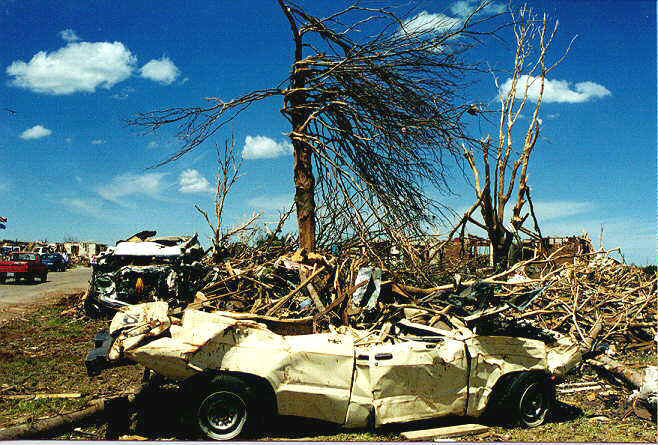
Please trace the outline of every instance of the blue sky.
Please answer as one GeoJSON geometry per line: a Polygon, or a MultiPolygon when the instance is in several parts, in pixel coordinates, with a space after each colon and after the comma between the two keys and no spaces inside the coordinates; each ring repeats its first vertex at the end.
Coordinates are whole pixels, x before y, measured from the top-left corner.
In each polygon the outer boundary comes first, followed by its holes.
{"type": "MultiPolygon", "coordinates": [[[[215,146],[234,133],[243,161],[242,176],[226,205],[226,224],[238,224],[256,211],[266,212],[262,221],[273,221],[277,210],[290,203],[293,194],[290,146],[284,134],[289,129],[276,98],[254,106],[209,142],[174,163],[158,169],[145,170],[177,150],[174,128],[163,128],[155,134],[142,135],[124,122],[136,113],[167,107],[203,105],[205,97],[213,96],[228,100],[247,91],[277,85],[288,74],[292,56],[289,28],[275,1],[186,2],[183,9],[178,2],[115,1],[107,2],[0,0],[0,64],[2,68],[0,87],[0,214],[9,218],[6,230],[0,231],[0,238],[61,240],[67,237],[112,243],[139,230],[154,229],[160,234],[209,233],[204,220],[194,209],[194,203],[211,210],[216,170],[215,146]]],[[[644,264],[656,261],[656,2],[652,1],[536,1],[528,4],[561,20],[555,55],[578,33],[569,57],[550,76],[553,97],[542,106],[543,134],[531,163],[529,180],[544,234],[569,235],[588,231],[598,247],[601,224],[606,248],[621,247],[628,261],[644,264]]],[[[501,69],[511,66],[511,48],[491,41],[472,56],[501,69]]],[[[449,180],[456,195],[444,200],[458,210],[470,205],[474,195],[455,167],[449,180]]],[[[491,102],[497,91],[491,76],[482,76],[480,82],[462,93],[473,102],[491,102]]],[[[424,1],[417,12],[458,17],[460,2],[424,1]]],[[[327,2],[303,1],[310,13],[327,14],[327,2]]],[[[468,123],[477,136],[492,131],[485,123],[474,120],[468,123]]]]}

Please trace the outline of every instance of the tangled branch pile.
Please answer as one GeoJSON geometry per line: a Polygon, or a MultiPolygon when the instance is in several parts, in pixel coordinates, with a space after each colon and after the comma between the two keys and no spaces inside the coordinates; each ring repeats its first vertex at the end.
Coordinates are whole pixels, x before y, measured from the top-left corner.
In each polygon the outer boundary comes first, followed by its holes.
{"type": "Polygon", "coordinates": [[[330,329],[330,325],[347,325],[375,331],[389,321],[409,315],[409,310],[421,309],[438,317],[444,314],[457,315],[473,326],[488,330],[504,324],[511,334],[522,336],[524,329],[548,329],[571,334],[584,341],[598,319],[603,323],[599,341],[613,342],[622,348],[645,348],[655,344],[656,328],[656,278],[635,266],[628,266],[612,258],[609,252],[602,251],[566,257],[558,250],[548,257],[531,259],[517,263],[506,271],[485,277],[470,275],[443,275],[429,288],[424,277],[415,278],[407,269],[403,258],[393,257],[373,259],[353,249],[338,256],[313,254],[301,249],[292,254],[284,252],[292,246],[270,243],[259,249],[245,249],[237,256],[214,264],[215,276],[197,295],[192,307],[243,313],[244,317],[259,319],[287,333],[314,332],[330,329]]]}
{"type": "Polygon", "coordinates": [[[532,320],[544,327],[563,332],[573,333],[582,339],[599,317],[603,326],[599,341],[608,341],[621,346],[625,349],[655,347],[656,331],[656,311],[657,301],[656,275],[650,276],[641,268],[620,263],[605,253],[576,256],[573,263],[569,263],[541,277],[539,281],[555,280],[547,292],[538,298],[529,310],[514,315],[519,318],[532,320]]]}

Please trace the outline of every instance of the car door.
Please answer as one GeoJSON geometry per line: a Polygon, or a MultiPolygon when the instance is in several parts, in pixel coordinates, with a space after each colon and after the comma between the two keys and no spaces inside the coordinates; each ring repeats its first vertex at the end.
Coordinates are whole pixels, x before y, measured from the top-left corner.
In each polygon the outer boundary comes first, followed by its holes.
{"type": "Polygon", "coordinates": [[[371,349],[369,358],[370,368],[370,377],[375,413],[375,424],[379,425],[396,422],[404,422],[450,415],[461,415],[465,413],[468,395],[468,362],[464,340],[438,336],[428,340],[416,340],[393,344],[382,344],[371,349]]]}
{"type": "Polygon", "coordinates": [[[277,378],[280,382],[275,389],[279,414],[299,416],[343,424],[346,418],[354,369],[354,350],[353,339],[347,335],[320,334],[285,336],[288,355],[283,367],[277,371],[277,378]]]}

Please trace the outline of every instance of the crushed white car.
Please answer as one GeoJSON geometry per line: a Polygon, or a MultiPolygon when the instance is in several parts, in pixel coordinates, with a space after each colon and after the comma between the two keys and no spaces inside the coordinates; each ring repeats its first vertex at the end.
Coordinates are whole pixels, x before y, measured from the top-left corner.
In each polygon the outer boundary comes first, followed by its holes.
{"type": "Polygon", "coordinates": [[[381,333],[370,333],[349,328],[332,329],[331,333],[300,335],[279,335],[249,314],[184,310],[182,317],[170,315],[167,302],[152,302],[121,308],[112,321],[109,330],[96,337],[97,348],[90,352],[86,363],[91,376],[105,367],[127,360],[139,363],[167,379],[179,382],[195,395],[199,429],[210,439],[230,440],[254,427],[260,419],[276,414],[313,418],[353,427],[364,427],[434,418],[450,415],[480,416],[493,407],[504,408],[508,416],[529,427],[543,423],[554,399],[554,381],[581,361],[581,351],[577,343],[556,332],[550,341],[499,335],[478,335],[457,318],[446,316],[431,325],[412,322],[412,313],[381,333]]]}

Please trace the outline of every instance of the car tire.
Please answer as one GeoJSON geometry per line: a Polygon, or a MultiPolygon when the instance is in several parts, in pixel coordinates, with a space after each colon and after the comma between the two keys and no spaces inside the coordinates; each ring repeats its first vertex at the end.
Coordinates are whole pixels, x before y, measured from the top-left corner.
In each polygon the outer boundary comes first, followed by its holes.
{"type": "Polygon", "coordinates": [[[4,284],[5,283],[7,278],[7,274],[5,273],[0,273],[0,284],[4,284]]]}
{"type": "Polygon", "coordinates": [[[509,387],[508,398],[507,397],[509,412],[514,414],[517,424],[522,427],[530,428],[538,426],[544,423],[553,405],[554,399],[554,391],[552,386],[544,375],[526,372],[519,375],[513,379],[509,387]]]}
{"type": "Polygon", "coordinates": [[[40,275],[40,280],[43,284],[44,283],[47,281],[47,273],[43,273],[45,274],[40,275]]]}
{"type": "Polygon", "coordinates": [[[212,440],[231,440],[251,432],[257,416],[250,395],[247,390],[248,384],[241,379],[233,376],[221,375],[213,378],[210,383],[209,388],[201,398],[197,411],[197,424],[201,433],[212,440]]]}

